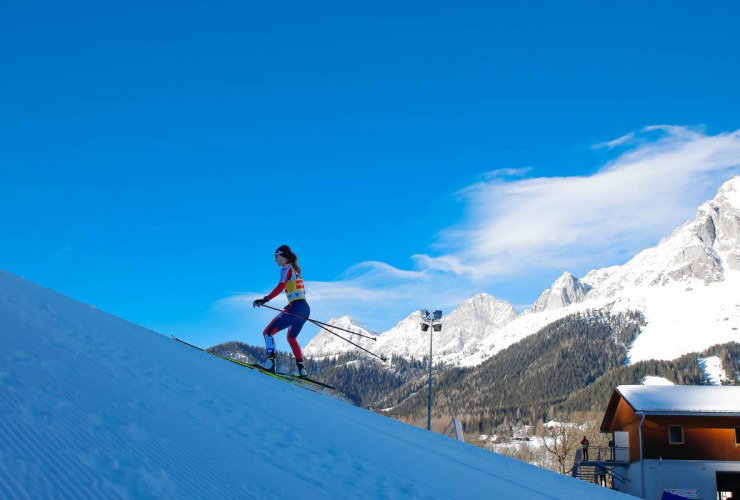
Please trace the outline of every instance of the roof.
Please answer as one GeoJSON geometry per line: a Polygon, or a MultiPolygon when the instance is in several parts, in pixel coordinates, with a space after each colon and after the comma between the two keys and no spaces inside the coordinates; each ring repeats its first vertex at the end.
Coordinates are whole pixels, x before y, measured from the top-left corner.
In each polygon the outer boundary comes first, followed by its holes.
{"type": "Polygon", "coordinates": [[[665,386],[621,385],[615,389],[636,412],[650,414],[736,414],[740,415],[740,386],[707,386],[687,385],[665,386]]]}
{"type": "Polygon", "coordinates": [[[740,416],[740,386],[707,386],[685,385],[666,386],[620,385],[613,392],[605,413],[601,426],[602,433],[609,431],[620,401],[624,400],[633,410],[636,414],[651,415],[694,415],[728,417],[740,416]]]}

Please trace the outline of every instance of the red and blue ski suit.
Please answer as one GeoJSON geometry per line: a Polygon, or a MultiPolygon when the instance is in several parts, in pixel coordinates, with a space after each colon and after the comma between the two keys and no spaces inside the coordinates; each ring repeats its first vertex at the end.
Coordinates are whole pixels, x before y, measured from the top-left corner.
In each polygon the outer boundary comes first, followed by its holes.
{"type": "Polygon", "coordinates": [[[296,361],[302,361],[302,351],[296,339],[310,314],[310,309],[306,299],[306,294],[302,276],[289,263],[281,268],[280,280],[277,286],[266,298],[270,300],[276,297],[284,290],[289,302],[288,306],[281,313],[276,316],[263,332],[268,355],[276,350],[273,335],[288,327],[287,337],[296,361]]]}

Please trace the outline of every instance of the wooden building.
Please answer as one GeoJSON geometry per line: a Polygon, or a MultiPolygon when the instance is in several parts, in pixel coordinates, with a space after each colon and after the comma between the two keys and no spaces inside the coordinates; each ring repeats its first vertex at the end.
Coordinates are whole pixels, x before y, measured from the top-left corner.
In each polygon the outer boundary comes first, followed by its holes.
{"type": "Polygon", "coordinates": [[[601,425],[601,431],[609,434],[616,445],[614,456],[603,462],[613,470],[612,481],[614,489],[646,499],[658,499],[672,495],[707,500],[735,498],[740,500],[740,387],[732,386],[619,386],[613,392],[601,425]]]}

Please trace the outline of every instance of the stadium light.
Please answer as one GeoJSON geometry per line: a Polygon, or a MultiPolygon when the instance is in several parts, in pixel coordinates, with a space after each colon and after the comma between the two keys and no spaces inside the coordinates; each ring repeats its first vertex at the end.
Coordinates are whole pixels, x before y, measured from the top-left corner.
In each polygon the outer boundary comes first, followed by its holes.
{"type": "Polygon", "coordinates": [[[420,312],[422,321],[421,324],[421,328],[422,332],[430,331],[430,349],[429,362],[428,385],[428,409],[427,430],[431,430],[431,417],[432,395],[432,348],[433,332],[440,332],[442,328],[441,320],[442,316],[442,310],[435,310],[431,315],[427,309],[422,309],[420,312]]]}

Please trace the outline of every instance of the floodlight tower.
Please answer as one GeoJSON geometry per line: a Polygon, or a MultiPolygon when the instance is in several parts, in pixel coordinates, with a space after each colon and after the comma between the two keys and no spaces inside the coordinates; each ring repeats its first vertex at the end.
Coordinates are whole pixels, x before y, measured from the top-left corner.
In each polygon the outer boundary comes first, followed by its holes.
{"type": "Polygon", "coordinates": [[[421,309],[420,312],[422,321],[421,326],[422,332],[430,331],[430,349],[429,362],[428,385],[428,411],[427,430],[431,430],[431,417],[432,395],[432,340],[434,331],[440,332],[442,328],[441,320],[442,316],[442,310],[436,310],[432,313],[425,309],[421,309]]]}

